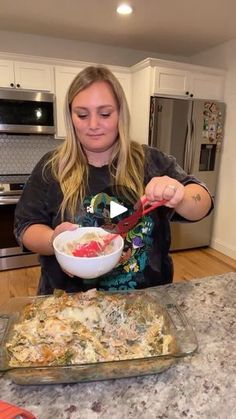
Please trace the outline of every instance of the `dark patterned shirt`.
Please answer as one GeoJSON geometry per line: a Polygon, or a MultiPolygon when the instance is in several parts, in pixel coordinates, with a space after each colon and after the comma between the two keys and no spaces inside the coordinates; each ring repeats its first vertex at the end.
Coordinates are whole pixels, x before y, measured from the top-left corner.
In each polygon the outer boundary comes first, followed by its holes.
{"type": "MultiPolygon", "coordinates": [[[[173,266],[169,251],[171,238],[169,221],[187,221],[177,214],[173,209],[164,206],[158,208],[141,218],[135,227],[126,235],[124,250],[120,262],[111,272],[93,280],[86,280],[76,277],[71,278],[62,271],[54,255],[50,256],[40,255],[41,275],[38,293],[43,294],[51,294],[55,288],[73,292],[83,291],[92,288],[107,290],[124,290],[132,288],[144,288],[172,282],[173,278],[173,266]]],[[[42,169],[50,154],[46,154],[35,167],[25,187],[21,198],[16,208],[15,217],[15,234],[18,242],[23,231],[33,224],[44,224],[54,228],[62,222],[58,211],[62,198],[62,193],[59,185],[51,175],[48,169],[46,177],[42,175],[42,169]]],[[[88,189],[84,203],[78,203],[78,212],[76,218],[76,223],[81,226],[98,226],[103,225],[105,220],[109,217],[109,209],[111,200],[124,204],[131,214],[133,210],[129,203],[121,201],[120,197],[114,196],[111,191],[109,170],[107,166],[99,167],[89,166],[89,176],[88,189]]],[[[193,176],[187,175],[177,163],[175,158],[167,155],[154,148],[144,146],[145,154],[145,186],[153,177],[166,175],[179,181],[184,185],[191,183],[203,184],[193,176]]],[[[71,221],[67,214],[64,221],[71,221]]]]}

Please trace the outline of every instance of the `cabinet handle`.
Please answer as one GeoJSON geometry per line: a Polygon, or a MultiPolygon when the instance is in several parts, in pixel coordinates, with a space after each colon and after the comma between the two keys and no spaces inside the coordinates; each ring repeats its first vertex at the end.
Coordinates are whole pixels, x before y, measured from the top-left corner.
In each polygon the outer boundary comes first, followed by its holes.
{"type": "Polygon", "coordinates": [[[189,91],[185,91],[187,92],[184,94],[189,95],[189,91]]]}
{"type": "Polygon", "coordinates": [[[10,87],[14,87],[14,83],[10,83],[10,87]]]}
{"type": "Polygon", "coordinates": [[[16,86],[18,89],[20,86],[20,84],[17,83],[16,86]]]}
{"type": "Polygon", "coordinates": [[[191,93],[190,96],[191,97],[195,96],[191,93]]]}

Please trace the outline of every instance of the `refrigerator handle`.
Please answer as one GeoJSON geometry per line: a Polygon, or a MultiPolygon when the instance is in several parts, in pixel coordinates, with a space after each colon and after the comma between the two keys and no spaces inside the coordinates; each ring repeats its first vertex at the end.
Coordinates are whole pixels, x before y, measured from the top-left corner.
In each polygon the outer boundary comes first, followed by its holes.
{"type": "Polygon", "coordinates": [[[192,102],[189,102],[189,106],[187,122],[187,128],[185,145],[184,156],[184,169],[188,175],[190,172],[191,154],[191,146],[192,128],[192,102]]]}
{"type": "Polygon", "coordinates": [[[149,146],[153,147],[157,147],[157,134],[158,136],[157,127],[158,120],[157,103],[157,98],[153,97],[151,97],[150,102],[150,106],[149,125],[149,138],[148,142],[149,146]]]}
{"type": "Polygon", "coordinates": [[[196,140],[196,122],[194,118],[192,118],[191,124],[192,128],[191,133],[190,150],[189,163],[189,173],[190,175],[193,171],[193,166],[195,150],[196,140]]]}

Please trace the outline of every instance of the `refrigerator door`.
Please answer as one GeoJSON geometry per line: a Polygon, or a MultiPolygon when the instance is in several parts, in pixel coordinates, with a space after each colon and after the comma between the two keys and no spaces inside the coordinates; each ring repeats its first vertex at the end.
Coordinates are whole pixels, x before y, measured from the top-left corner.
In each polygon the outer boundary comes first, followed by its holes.
{"type": "Polygon", "coordinates": [[[166,153],[174,156],[181,167],[184,167],[185,157],[185,146],[187,138],[191,135],[190,130],[191,128],[188,122],[191,112],[191,101],[182,99],[177,99],[158,97],[151,97],[150,119],[149,142],[149,146],[156,147],[166,153]]]}
{"type": "Polygon", "coordinates": [[[202,100],[195,100],[193,104],[192,123],[193,128],[192,133],[192,150],[191,171],[195,176],[206,184],[213,196],[215,195],[219,170],[221,152],[223,137],[223,127],[225,115],[225,104],[218,102],[202,100]]]}
{"type": "MultiPolygon", "coordinates": [[[[222,142],[223,138],[223,128],[225,113],[225,104],[213,101],[197,100],[193,102],[191,125],[191,139],[189,149],[186,154],[188,158],[184,168],[189,174],[193,174],[200,180],[206,184],[213,197],[215,196],[219,169],[222,142]]],[[[210,245],[213,225],[213,214],[212,214],[200,221],[186,224],[180,223],[171,223],[171,233],[172,237],[171,250],[179,250],[206,246],[210,245]]]]}

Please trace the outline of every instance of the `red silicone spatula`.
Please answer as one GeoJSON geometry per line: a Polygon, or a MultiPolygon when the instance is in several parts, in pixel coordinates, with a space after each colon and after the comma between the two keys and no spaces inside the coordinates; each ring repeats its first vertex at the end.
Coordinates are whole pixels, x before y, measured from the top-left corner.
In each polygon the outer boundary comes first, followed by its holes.
{"type": "Polygon", "coordinates": [[[0,401],[0,419],[11,419],[15,418],[30,419],[36,419],[36,417],[30,412],[20,407],[1,400],[0,401]]]}
{"type": "Polygon", "coordinates": [[[106,225],[103,226],[103,228],[114,233],[121,235],[123,235],[127,233],[137,224],[140,218],[141,218],[148,213],[158,207],[162,206],[166,204],[167,200],[165,200],[157,201],[151,204],[149,204],[145,196],[143,196],[135,206],[137,209],[129,216],[121,220],[116,224],[106,225]]]}
{"type": "Polygon", "coordinates": [[[117,234],[108,234],[98,240],[91,240],[90,242],[82,244],[78,243],[76,247],[72,253],[74,256],[81,257],[95,257],[101,255],[104,251],[107,245],[112,241],[119,235],[117,234]]]}

